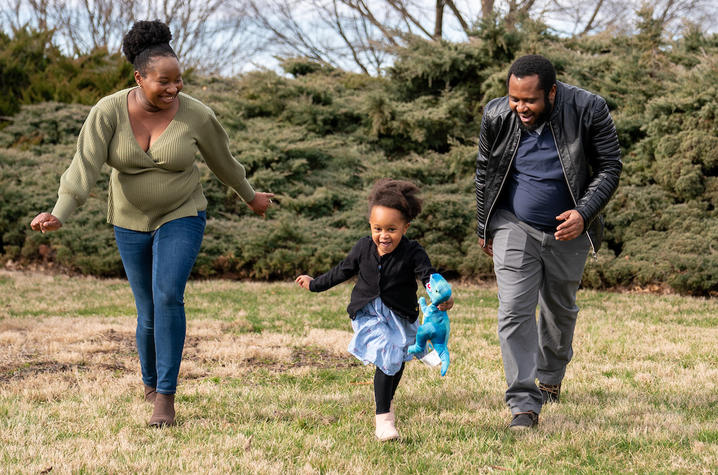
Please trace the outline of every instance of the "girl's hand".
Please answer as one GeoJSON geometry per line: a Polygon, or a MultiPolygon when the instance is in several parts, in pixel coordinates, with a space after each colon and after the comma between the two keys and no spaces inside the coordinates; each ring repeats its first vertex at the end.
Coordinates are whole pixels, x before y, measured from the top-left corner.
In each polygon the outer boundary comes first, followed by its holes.
{"type": "Polygon", "coordinates": [[[307,290],[310,290],[310,282],[315,279],[313,279],[313,277],[306,275],[299,275],[295,280],[296,283],[301,287],[307,290]]]}
{"type": "Polygon", "coordinates": [[[453,307],[454,303],[453,294],[448,300],[438,305],[437,308],[441,311],[447,311],[451,309],[453,307]]]}
{"type": "Polygon", "coordinates": [[[32,221],[30,225],[32,229],[36,231],[41,231],[43,234],[47,231],[54,231],[62,227],[62,222],[58,218],[51,214],[46,212],[44,212],[37,215],[32,221]]]}
{"type": "Polygon", "coordinates": [[[267,210],[269,206],[273,204],[271,198],[273,198],[275,194],[271,193],[255,192],[254,199],[250,202],[247,203],[250,208],[256,214],[260,216],[264,217],[267,210]]]}

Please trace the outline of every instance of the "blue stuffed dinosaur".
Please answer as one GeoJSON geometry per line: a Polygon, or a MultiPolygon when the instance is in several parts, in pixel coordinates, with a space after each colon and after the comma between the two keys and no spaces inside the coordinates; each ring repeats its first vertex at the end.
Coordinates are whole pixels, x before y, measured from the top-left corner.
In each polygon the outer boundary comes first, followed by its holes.
{"type": "Polygon", "coordinates": [[[422,354],[425,350],[427,341],[430,340],[433,347],[437,352],[442,362],[441,369],[441,377],[446,375],[450,362],[448,347],[447,347],[450,329],[449,319],[446,311],[439,310],[436,306],[450,299],[452,292],[451,285],[439,274],[431,274],[429,282],[425,286],[431,302],[428,306],[426,300],[422,296],[418,301],[424,316],[422,325],[417,330],[416,343],[408,348],[408,354],[422,354]]]}

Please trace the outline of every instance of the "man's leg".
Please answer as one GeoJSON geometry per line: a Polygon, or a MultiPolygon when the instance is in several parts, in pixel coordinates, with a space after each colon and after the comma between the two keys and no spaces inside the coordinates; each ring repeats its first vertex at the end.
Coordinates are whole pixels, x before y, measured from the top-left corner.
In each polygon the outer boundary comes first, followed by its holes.
{"type": "Polygon", "coordinates": [[[538,338],[536,320],[536,307],[543,274],[540,258],[540,240],[536,240],[536,231],[521,223],[510,212],[500,211],[493,218],[490,227],[493,238],[494,267],[499,291],[498,331],[506,380],[508,387],[505,398],[513,414],[531,411],[539,415],[542,405],[541,394],[535,384],[538,353],[538,338]]]}
{"type": "Polygon", "coordinates": [[[538,321],[539,337],[538,379],[541,383],[549,385],[559,385],[564,377],[567,365],[573,356],[572,343],[578,310],[576,303],[576,297],[590,245],[585,234],[571,241],[557,241],[551,237],[542,255],[545,273],[539,295],[539,317],[538,321]]]}

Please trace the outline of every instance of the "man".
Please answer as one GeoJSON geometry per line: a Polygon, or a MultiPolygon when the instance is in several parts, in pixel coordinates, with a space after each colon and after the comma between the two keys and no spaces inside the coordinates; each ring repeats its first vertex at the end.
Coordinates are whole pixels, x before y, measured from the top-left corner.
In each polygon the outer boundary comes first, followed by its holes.
{"type": "Polygon", "coordinates": [[[546,402],[558,402],[565,369],[573,354],[572,342],[578,309],[575,302],[588,251],[598,252],[602,234],[602,219],[599,214],[617,188],[622,167],[616,130],[605,101],[597,95],[557,81],[555,70],[550,61],[538,54],[518,58],[510,67],[507,77],[508,95],[488,102],[483,113],[475,178],[479,242],[484,252],[493,257],[499,297],[498,330],[507,386],[505,399],[512,412],[511,429],[519,430],[537,426],[542,405],[546,402]],[[539,307],[538,322],[536,316],[537,303],[539,307]]]}

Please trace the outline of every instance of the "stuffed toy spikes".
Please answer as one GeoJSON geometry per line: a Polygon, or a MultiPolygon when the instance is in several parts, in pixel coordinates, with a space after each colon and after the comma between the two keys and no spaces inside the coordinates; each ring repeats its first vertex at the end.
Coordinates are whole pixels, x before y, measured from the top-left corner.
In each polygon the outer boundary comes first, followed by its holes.
{"type": "Polygon", "coordinates": [[[416,343],[408,348],[408,354],[419,354],[425,351],[427,341],[430,340],[433,347],[437,352],[442,362],[441,369],[441,377],[446,375],[450,363],[449,352],[447,347],[450,328],[447,312],[439,310],[437,306],[450,298],[452,292],[450,284],[439,274],[432,274],[426,287],[430,300],[429,306],[423,296],[418,300],[424,317],[422,325],[417,330],[416,343]]]}

